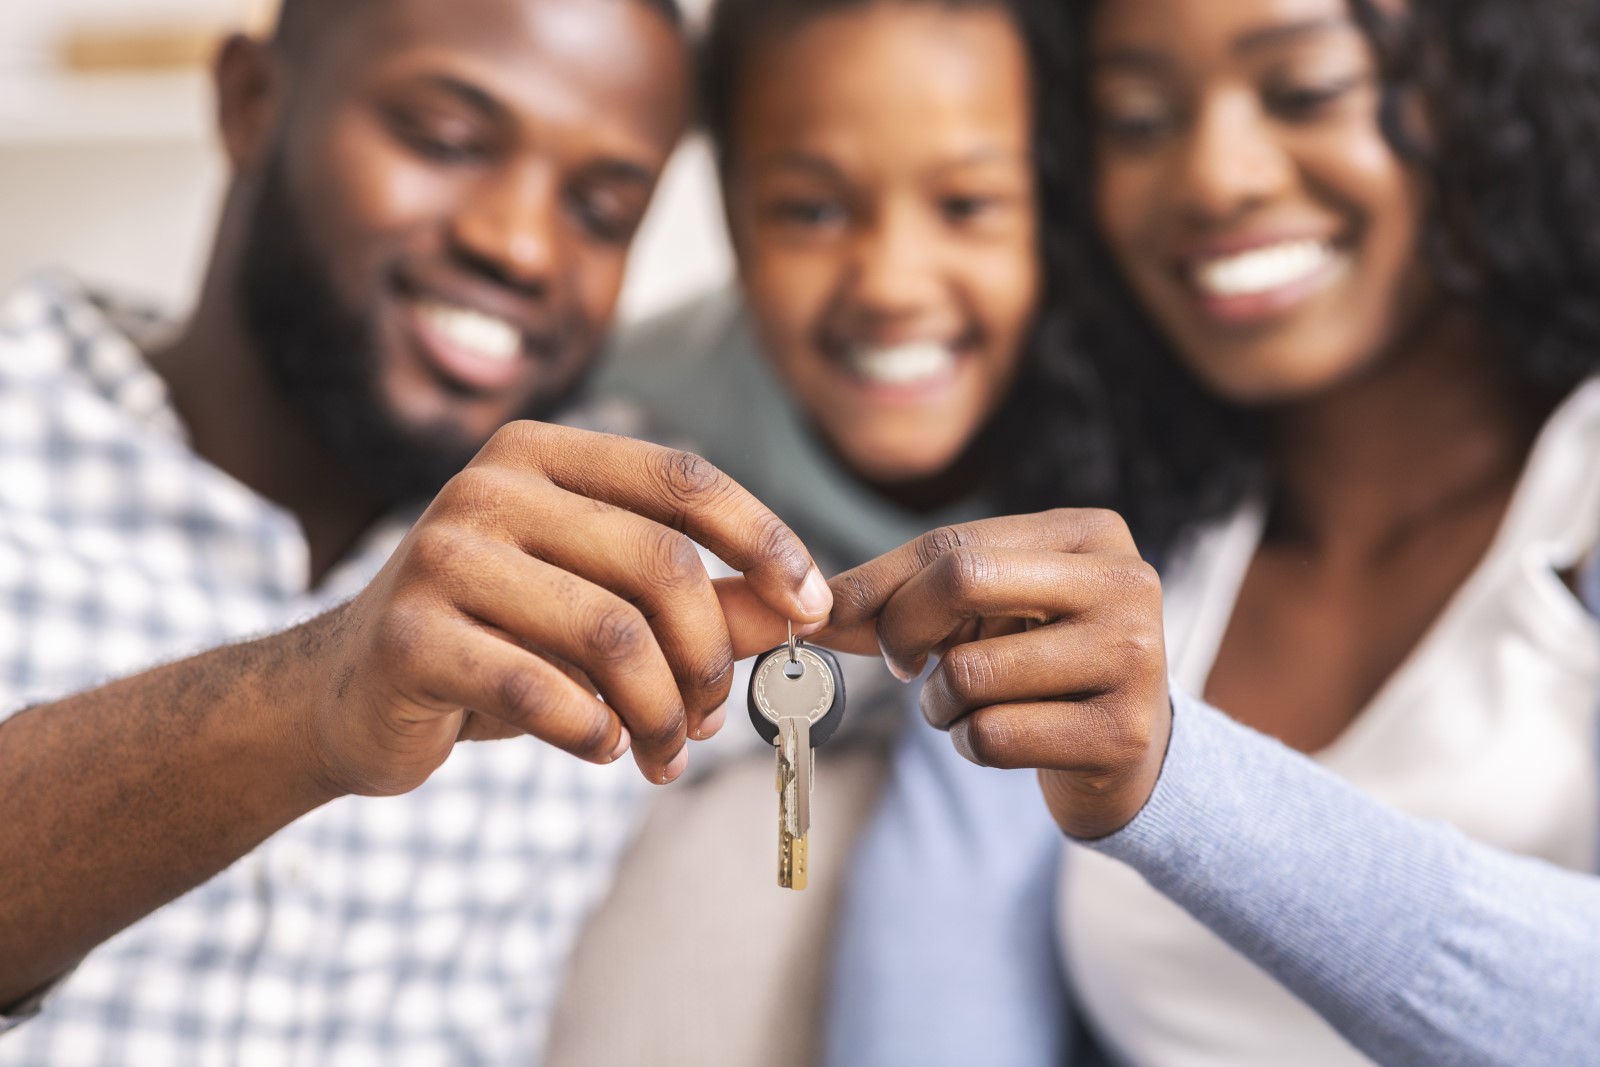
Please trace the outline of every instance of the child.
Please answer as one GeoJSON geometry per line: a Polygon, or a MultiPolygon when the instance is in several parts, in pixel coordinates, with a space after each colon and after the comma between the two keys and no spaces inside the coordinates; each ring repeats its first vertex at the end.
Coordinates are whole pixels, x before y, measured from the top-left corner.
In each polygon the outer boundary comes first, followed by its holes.
{"type": "MultiPolygon", "coordinates": [[[[705,51],[706,122],[716,146],[741,286],[625,333],[596,388],[633,399],[757,495],[791,525],[828,569],[855,566],[935,526],[1061,502],[1050,475],[1066,461],[1056,419],[1081,400],[1062,384],[1060,331],[1036,313],[1043,288],[1029,41],[1051,5],[930,0],[722,0],[714,10],[705,51]]],[[[659,989],[671,981],[706,991],[674,1052],[678,1062],[815,1062],[816,1028],[796,1028],[777,1043],[770,1020],[814,1016],[848,832],[866,811],[829,814],[836,799],[878,791],[851,783],[847,737],[821,749],[812,838],[812,885],[802,899],[772,889],[771,751],[758,753],[747,776],[734,768],[664,800],[628,874],[648,884],[652,903],[689,896],[670,931],[646,930],[654,951],[601,978],[608,1015],[650,1034],[639,1013],[677,1013],[659,989]],[[752,808],[759,814],[748,842],[731,823],[752,808]],[[701,968],[687,984],[679,970],[657,974],[656,961],[701,968]],[[705,962],[732,955],[739,966],[720,972],[705,962]],[[729,952],[727,945],[759,939],[760,951],[729,952]],[[647,860],[656,840],[672,853],[647,860]]],[[[1012,924],[1027,924],[1029,960],[1009,986],[990,989],[1014,1008],[1057,1015],[1053,955],[1045,935],[1059,834],[1037,808],[1030,783],[976,771],[955,761],[938,772],[977,780],[992,793],[984,802],[1013,811],[1008,840],[940,836],[950,860],[983,870],[992,880],[969,897],[975,904],[1007,887],[1028,901],[1006,915],[975,916],[961,940],[920,939],[919,950],[961,956],[971,986],[987,982],[962,945],[1016,939],[1012,924]]],[[[872,662],[847,658],[850,726],[870,734],[901,722],[904,698],[875,656],[872,662]]],[[[573,1025],[570,1019],[556,1030],[558,1062],[615,1061],[656,1052],[605,1027],[573,1025]]],[[[739,688],[729,733],[749,737],[739,688]]],[[[638,938],[602,932],[594,936],[622,946],[638,938]]],[[[1060,1044],[1061,1027],[1032,1043],[1060,1044]]],[[[1004,1009],[987,1022],[1007,1031],[1004,1009]]],[[[991,1043],[985,1062],[1006,1062],[991,1043]]],[[[919,965],[900,953],[894,967],[919,965]]]]}
{"type": "Polygon", "coordinates": [[[1178,545],[1161,594],[1121,524],[1103,515],[1069,512],[975,523],[842,576],[844,644],[883,645],[904,672],[945,650],[922,693],[923,709],[969,757],[991,766],[1038,767],[1046,802],[1064,830],[1092,847],[1072,850],[1063,867],[1061,950],[1081,1010],[1117,1061],[1135,1064],[1588,1063],[1600,1039],[1600,881],[1594,877],[1600,834],[1600,628],[1571,593],[1573,568],[1600,540],[1600,96],[1595,56],[1600,10],[1595,4],[1331,0],[1079,0],[1066,65],[1050,72],[1069,96],[1053,139],[1084,181],[1044,191],[1079,212],[1058,247],[1086,370],[1113,396],[1122,506],[1142,543],[1178,545]]]}

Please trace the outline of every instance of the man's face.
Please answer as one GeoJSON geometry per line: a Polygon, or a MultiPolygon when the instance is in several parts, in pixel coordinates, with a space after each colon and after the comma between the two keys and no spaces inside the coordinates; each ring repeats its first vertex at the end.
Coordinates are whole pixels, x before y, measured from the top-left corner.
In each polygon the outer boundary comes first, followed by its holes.
{"type": "Polygon", "coordinates": [[[287,61],[290,78],[254,177],[255,197],[240,251],[243,313],[269,374],[321,444],[366,488],[388,499],[429,492],[468,459],[498,427],[514,418],[548,413],[581,381],[614,310],[629,244],[686,116],[687,64],[679,33],[660,12],[637,0],[363,0],[287,61]]]}

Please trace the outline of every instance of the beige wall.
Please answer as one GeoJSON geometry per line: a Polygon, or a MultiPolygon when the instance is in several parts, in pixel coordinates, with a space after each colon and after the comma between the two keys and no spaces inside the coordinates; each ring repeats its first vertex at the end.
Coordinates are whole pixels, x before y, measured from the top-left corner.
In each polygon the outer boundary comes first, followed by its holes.
{"type": "MultiPolygon", "coordinates": [[[[62,266],[97,282],[157,299],[178,311],[187,306],[201,271],[223,176],[211,133],[209,86],[201,72],[151,75],[67,77],[52,70],[53,45],[61,33],[81,20],[184,21],[228,25],[259,16],[265,0],[57,0],[50,4],[0,3],[0,292],[42,265],[62,266]]],[[[730,268],[708,152],[693,140],[675,158],[636,246],[621,309],[629,318],[656,310],[726,279],[730,268]]],[[[706,0],[691,0],[684,6],[698,11],[706,0]]]]}

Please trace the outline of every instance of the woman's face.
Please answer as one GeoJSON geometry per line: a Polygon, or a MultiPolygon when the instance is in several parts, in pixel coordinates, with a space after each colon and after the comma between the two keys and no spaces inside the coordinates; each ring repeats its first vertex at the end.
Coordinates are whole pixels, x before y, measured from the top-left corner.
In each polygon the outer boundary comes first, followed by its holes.
{"type": "Polygon", "coordinates": [[[838,455],[866,481],[888,485],[935,476],[952,464],[997,409],[1014,378],[1039,288],[1027,57],[1007,14],[989,9],[950,10],[936,4],[875,4],[809,21],[796,31],[770,34],[746,60],[728,165],[728,214],[744,283],[765,347],[782,381],[838,455]]]}
{"type": "Polygon", "coordinates": [[[1395,155],[1378,127],[1379,90],[1374,56],[1343,0],[1101,0],[1091,28],[1091,94],[1096,152],[1096,209],[1104,237],[1130,285],[1192,371],[1220,395],[1235,402],[1261,404],[1306,398],[1372,365],[1404,339],[1434,299],[1418,250],[1424,199],[1420,181],[1395,155]]]}

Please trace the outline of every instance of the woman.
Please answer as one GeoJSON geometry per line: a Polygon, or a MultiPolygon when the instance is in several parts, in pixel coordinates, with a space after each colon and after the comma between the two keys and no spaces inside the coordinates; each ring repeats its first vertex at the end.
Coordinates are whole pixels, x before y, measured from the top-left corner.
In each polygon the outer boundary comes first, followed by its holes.
{"type": "Polygon", "coordinates": [[[944,651],[921,695],[923,710],[972,759],[992,766],[1035,767],[1057,824],[1091,848],[1072,850],[1062,873],[1062,954],[1080,1010],[1110,1053],[1127,1064],[1582,1063],[1600,1041],[1600,884],[1593,876],[1600,837],[1600,627],[1571,592],[1600,532],[1600,236],[1600,7],[1557,2],[1375,4],[1357,0],[1101,0],[1074,4],[1054,115],[1065,162],[1093,178],[1083,190],[1056,190],[1078,213],[1053,244],[1086,366],[1111,399],[1107,453],[1124,513],[1144,548],[1171,548],[1162,597],[1124,527],[1103,515],[1069,512],[968,524],[882,558],[835,582],[842,645],[882,644],[904,673],[944,651]]]}

